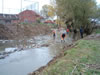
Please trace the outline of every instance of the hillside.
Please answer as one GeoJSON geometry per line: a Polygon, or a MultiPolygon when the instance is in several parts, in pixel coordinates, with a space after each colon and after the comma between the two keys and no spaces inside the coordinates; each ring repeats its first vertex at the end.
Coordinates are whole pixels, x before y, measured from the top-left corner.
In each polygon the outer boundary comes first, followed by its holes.
{"type": "Polygon", "coordinates": [[[2,25],[0,23],[0,39],[20,39],[24,37],[28,37],[27,38],[38,35],[42,34],[46,34],[50,32],[50,27],[46,25],[42,25],[38,24],[37,25],[29,24],[16,24],[2,25]]]}

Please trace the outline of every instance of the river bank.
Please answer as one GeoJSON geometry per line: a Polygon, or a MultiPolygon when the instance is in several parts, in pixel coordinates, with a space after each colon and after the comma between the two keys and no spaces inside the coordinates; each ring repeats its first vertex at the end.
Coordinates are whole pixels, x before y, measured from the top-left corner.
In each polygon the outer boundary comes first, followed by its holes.
{"type": "MultiPolygon", "coordinates": [[[[66,38],[64,43],[61,43],[60,34],[56,37],[55,41],[52,36],[53,35],[44,35],[38,36],[33,39],[29,39],[26,41],[30,42],[29,46],[27,42],[26,44],[26,48],[21,47],[24,48],[20,50],[16,49],[18,50],[15,49],[13,52],[12,48],[8,48],[11,50],[5,50],[8,51],[7,54],[7,56],[3,57],[5,58],[0,59],[0,74],[3,75],[26,75],[33,71],[35,71],[41,67],[47,65],[47,63],[53,59],[55,57],[59,55],[59,53],[63,50],[61,49],[65,47],[64,44],[67,45],[65,44],[70,45],[72,43],[72,39],[67,37],[66,38]]],[[[8,42],[6,41],[4,44],[5,44],[8,42]]],[[[6,53],[3,54],[6,55],[6,53]]],[[[10,44],[9,41],[8,43],[10,44]]],[[[19,43],[18,45],[20,45],[19,43]]],[[[25,46],[24,44],[23,46],[25,46]]]]}
{"type": "Polygon", "coordinates": [[[53,60],[50,61],[47,66],[42,67],[36,71],[32,73],[28,74],[31,75],[72,75],[76,74],[76,75],[80,74],[87,75],[95,75],[93,74],[99,75],[100,73],[100,53],[99,55],[100,51],[100,33],[98,34],[93,34],[89,36],[88,36],[83,39],[76,41],[73,45],[69,45],[72,47],[68,47],[71,49],[66,49],[65,47],[65,50],[61,52],[61,54],[53,59],[53,60]]]}

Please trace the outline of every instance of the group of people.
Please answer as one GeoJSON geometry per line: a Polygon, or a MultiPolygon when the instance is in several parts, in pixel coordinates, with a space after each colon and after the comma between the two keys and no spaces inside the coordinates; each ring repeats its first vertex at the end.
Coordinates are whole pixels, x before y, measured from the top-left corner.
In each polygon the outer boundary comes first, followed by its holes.
{"type": "MultiPolygon", "coordinates": [[[[66,34],[70,34],[69,33],[69,29],[66,29],[66,33],[65,32],[61,33],[61,42],[65,41],[64,42],[66,41],[64,40],[66,36],[66,34]]],[[[56,35],[56,31],[54,30],[53,30],[53,39],[55,40],[56,35]]]]}
{"type": "MultiPolygon", "coordinates": [[[[64,40],[67,34],[68,36],[69,32],[69,29],[67,27],[66,32],[65,34],[65,32],[61,33],[61,42],[65,41],[64,42],[66,41],[64,40]]],[[[83,37],[83,29],[84,28],[80,27],[80,35],[82,39],[83,37]]],[[[53,39],[55,40],[56,35],[56,31],[54,29],[53,31],[53,39]]],[[[77,31],[75,28],[73,31],[76,35],[77,31]]]]}

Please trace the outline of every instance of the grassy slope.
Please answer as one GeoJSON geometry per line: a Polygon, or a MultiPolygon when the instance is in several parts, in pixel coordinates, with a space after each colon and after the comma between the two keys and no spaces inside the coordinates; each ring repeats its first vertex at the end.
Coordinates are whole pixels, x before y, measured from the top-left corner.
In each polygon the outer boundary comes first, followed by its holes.
{"type": "Polygon", "coordinates": [[[99,32],[100,34],[100,29],[98,29],[94,31],[98,34],[99,32]]]}
{"type": "Polygon", "coordinates": [[[80,40],[76,42],[76,46],[73,48],[64,52],[64,54],[65,56],[58,59],[57,59],[55,63],[50,66],[45,68],[43,71],[42,73],[41,71],[41,75],[100,75],[100,40],[80,40]]]}

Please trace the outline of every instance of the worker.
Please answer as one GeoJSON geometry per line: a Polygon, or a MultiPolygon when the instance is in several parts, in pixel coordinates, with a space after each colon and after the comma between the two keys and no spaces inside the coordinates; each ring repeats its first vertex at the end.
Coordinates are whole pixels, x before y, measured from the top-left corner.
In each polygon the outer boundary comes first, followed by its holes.
{"type": "Polygon", "coordinates": [[[66,31],[68,35],[69,33],[69,29],[67,27],[66,31]]]}
{"type": "Polygon", "coordinates": [[[65,40],[64,40],[66,35],[67,34],[63,33],[61,35],[61,43],[63,40],[65,43],[65,40]]]}
{"type": "Polygon", "coordinates": [[[54,29],[53,31],[53,39],[55,40],[56,35],[56,31],[54,29]]]}

